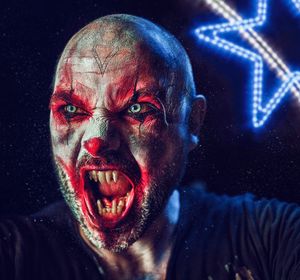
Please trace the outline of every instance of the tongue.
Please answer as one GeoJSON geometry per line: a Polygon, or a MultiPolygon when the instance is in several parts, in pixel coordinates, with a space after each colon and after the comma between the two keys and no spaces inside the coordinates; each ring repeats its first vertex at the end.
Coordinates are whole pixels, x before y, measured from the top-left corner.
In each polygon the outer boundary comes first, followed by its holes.
{"type": "Polygon", "coordinates": [[[130,183],[128,181],[125,176],[120,176],[117,181],[118,182],[113,182],[101,184],[98,185],[99,191],[102,195],[107,196],[125,196],[128,191],[130,191],[131,187],[130,183]]]}

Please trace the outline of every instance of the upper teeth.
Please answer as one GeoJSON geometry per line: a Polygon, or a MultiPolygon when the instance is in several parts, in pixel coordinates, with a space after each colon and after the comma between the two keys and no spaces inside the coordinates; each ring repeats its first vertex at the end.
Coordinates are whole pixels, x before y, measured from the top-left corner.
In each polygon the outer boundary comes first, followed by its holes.
{"type": "Polygon", "coordinates": [[[94,171],[89,171],[89,176],[90,180],[95,180],[93,181],[98,182],[101,184],[109,184],[114,182],[115,183],[124,176],[117,170],[100,171],[92,170],[94,171]]]}

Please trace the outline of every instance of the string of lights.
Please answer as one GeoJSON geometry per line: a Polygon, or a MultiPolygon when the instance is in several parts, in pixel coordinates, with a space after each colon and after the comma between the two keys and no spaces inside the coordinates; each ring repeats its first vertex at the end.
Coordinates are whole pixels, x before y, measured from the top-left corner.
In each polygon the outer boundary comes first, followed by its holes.
{"type": "Polygon", "coordinates": [[[254,127],[258,127],[262,126],[288,91],[290,91],[300,100],[300,87],[298,74],[292,73],[284,62],[253,29],[255,27],[263,25],[266,21],[267,9],[267,0],[259,0],[257,3],[257,14],[255,18],[249,19],[244,19],[240,16],[228,5],[224,1],[218,0],[205,0],[213,11],[227,19],[228,23],[217,24],[201,27],[196,30],[199,39],[217,47],[241,57],[254,63],[253,78],[253,95],[252,120],[254,127]],[[265,106],[262,105],[263,85],[263,61],[267,64],[283,82],[282,84],[265,106]],[[218,36],[219,34],[236,31],[258,52],[256,53],[252,52],[218,36]],[[288,86],[287,90],[282,88],[282,85],[288,86]]]}

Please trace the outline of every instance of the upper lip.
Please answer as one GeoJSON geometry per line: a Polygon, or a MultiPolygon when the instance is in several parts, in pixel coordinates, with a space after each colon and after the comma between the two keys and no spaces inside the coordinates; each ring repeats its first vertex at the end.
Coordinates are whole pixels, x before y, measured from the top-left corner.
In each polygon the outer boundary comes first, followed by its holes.
{"type": "Polygon", "coordinates": [[[126,174],[126,170],[125,173],[124,170],[123,170],[117,166],[113,165],[100,165],[102,166],[94,165],[90,165],[86,166],[83,166],[81,169],[81,173],[82,175],[87,172],[90,171],[94,170],[99,171],[116,170],[122,172],[125,174],[126,174]]]}

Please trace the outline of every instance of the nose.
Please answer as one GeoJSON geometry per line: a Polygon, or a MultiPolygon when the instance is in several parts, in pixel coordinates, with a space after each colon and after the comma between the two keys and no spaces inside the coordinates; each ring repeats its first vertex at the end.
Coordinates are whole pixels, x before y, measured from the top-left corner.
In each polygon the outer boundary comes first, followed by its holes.
{"type": "Polygon", "coordinates": [[[104,140],[98,137],[94,137],[84,142],[84,147],[85,149],[91,156],[96,157],[107,148],[107,145],[104,140]]]}
{"type": "Polygon", "coordinates": [[[120,144],[120,139],[117,137],[113,137],[108,140],[104,139],[100,137],[94,137],[84,141],[83,146],[86,151],[93,157],[98,157],[102,155],[103,155],[103,153],[111,151],[115,151],[119,148],[120,144]]]}
{"type": "Polygon", "coordinates": [[[94,119],[90,124],[85,132],[85,134],[82,140],[82,145],[85,150],[93,157],[101,157],[105,153],[109,151],[115,151],[119,149],[120,143],[120,134],[117,128],[109,122],[104,119],[94,119]]]}

